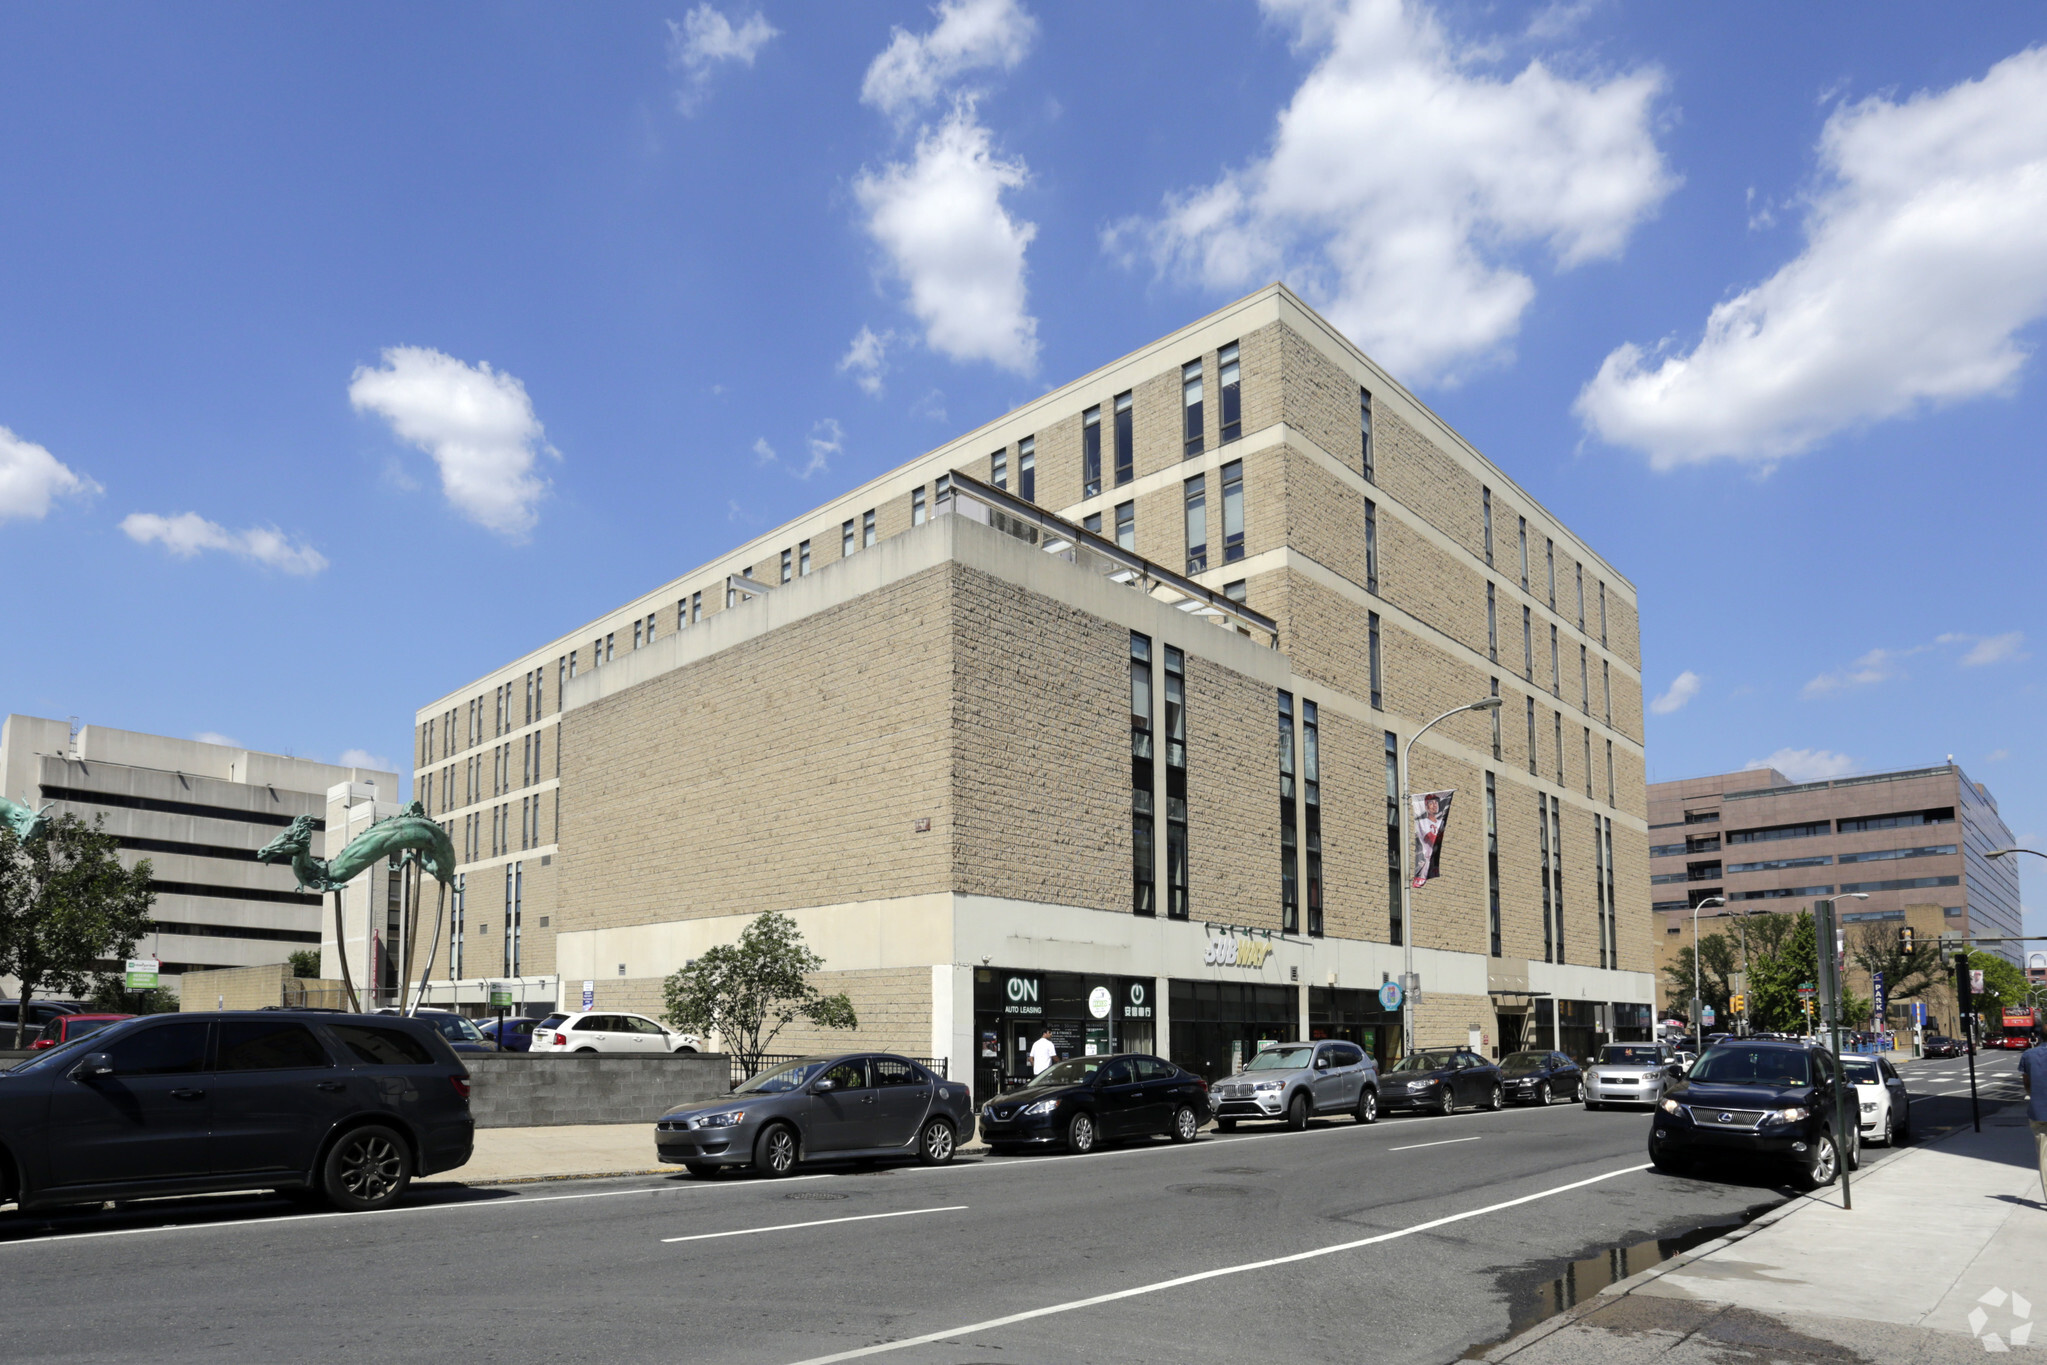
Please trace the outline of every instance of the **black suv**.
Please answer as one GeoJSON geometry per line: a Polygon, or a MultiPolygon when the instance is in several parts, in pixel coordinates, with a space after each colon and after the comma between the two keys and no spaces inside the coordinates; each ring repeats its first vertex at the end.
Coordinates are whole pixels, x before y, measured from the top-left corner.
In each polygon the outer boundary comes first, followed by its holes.
{"type": "MultiPolygon", "coordinates": [[[[1860,1162],[1854,1123],[1845,1138],[1837,1139],[1834,1122],[1839,1076],[1836,1060],[1826,1049],[1807,1042],[1748,1039],[1727,1041],[1711,1048],[1658,1104],[1648,1143],[1649,1158],[1660,1171],[1682,1171],[1697,1157],[1727,1155],[1789,1165],[1799,1183],[1812,1189],[1834,1182],[1844,1154],[1852,1166],[1860,1162]]],[[[1859,1099],[1851,1094],[1851,1113],[1859,1114],[1859,1099]]]]}
{"type": "Polygon", "coordinates": [[[344,1210],[371,1210],[395,1203],[413,1178],[466,1164],[473,1146],[468,1073],[436,1032],[414,1019],[268,1010],[165,1015],[127,1020],[52,1050],[0,1075],[0,1203],[11,1199],[24,1209],[123,1198],[260,1189],[325,1200],[344,1210]]]}

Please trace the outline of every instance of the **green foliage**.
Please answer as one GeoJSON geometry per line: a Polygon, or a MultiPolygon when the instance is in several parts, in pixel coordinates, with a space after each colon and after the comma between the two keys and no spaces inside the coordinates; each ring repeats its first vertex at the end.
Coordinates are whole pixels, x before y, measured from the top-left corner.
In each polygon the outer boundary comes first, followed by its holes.
{"type": "Polygon", "coordinates": [[[1984,971],[1984,989],[1974,995],[1974,1009],[1996,1028],[2005,1005],[2022,1006],[2028,1002],[2027,984],[2022,971],[2004,958],[1987,952],[1970,950],[1968,954],[1968,967],[1984,971]]]}
{"type": "MultiPolygon", "coordinates": [[[[1729,1017],[1733,975],[1739,970],[1738,948],[1732,936],[1722,932],[1702,936],[1698,945],[1697,955],[1700,967],[1698,987],[1700,1000],[1715,1011],[1717,1019],[1724,1021],[1729,1017]]],[[[1663,969],[1672,999],[1684,1003],[1673,1012],[1691,1023],[1689,1005],[1694,990],[1693,949],[1688,945],[1680,949],[1677,960],[1663,969]]]]}
{"type": "Polygon", "coordinates": [[[1801,911],[1795,917],[1787,914],[1759,917],[1750,923],[1748,997],[1749,1018],[1756,1028],[1767,1031],[1792,1031],[1803,1027],[1804,1012],[1796,989],[1804,982],[1817,982],[1818,959],[1812,914],[1801,911]]]}
{"type": "Polygon", "coordinates": [[[151,865],[145,858],[131,870],[121,864],[115,839],[101,830],[98,820],[91,826],[69,813],[53,818],[42,832],[24,844],[10,828],[0,827],[0,974],[19,978],[21,1005],[13,1045],[22,1046],[30,999],[59,992],[77,996],[91,989],[104,961],[126,959],[150,927],[151,865]]]}
{"type": "Polygon", "coordinates": [[[1849,961],[1866,973],[1884,975],[1886,1001],[1900,1001],[1921,995],[1938,983],[1942,974],[1941,952],[1937,941],[1922,944],[1909,954],[1899,948],[1895,924],[1867,923],[1850,927],[1847,934],[1849,961]]]}
{"type": "Polygon", "coordinates": [[[751,1073],[776,1036],[800,1016],[816,1026],[838,1030],[859,1027],[854,1008],[846,994],[824,996],[807,978],[824,966],[824,959],[808,948],[792,919],[773,910],[759,915],[734,944],[714,947],[666,979],[663,990],[669,1024],[708,1039],[713,1035],[751,1073]]]}
{"type": "Polygon", "coordinates": [[[85,1000],[95,1010],[114,1013],[151,1014],[180,1012],[181,1001],[177,992],[162,987],[131,991],[124,987],[124,975],[119,973],[100,973],[85,1000]]]}
{"type": "Polygon", "coordinates": [[[321,955],[318,950],[308,949],[290,952],[288,960],[292,970],[292,976],[296,979],[318,979],[320,974],[321,955]]]}

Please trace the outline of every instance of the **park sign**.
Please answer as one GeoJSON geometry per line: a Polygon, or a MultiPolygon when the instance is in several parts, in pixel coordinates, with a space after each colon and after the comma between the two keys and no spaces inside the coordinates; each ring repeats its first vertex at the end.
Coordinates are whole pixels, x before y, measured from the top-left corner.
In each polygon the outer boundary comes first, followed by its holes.
{"type": "Polygon", "coordinates": [[[133,990],[152,990],[158,988],[160,979],[160,962],[155,959],[130,959],[125,962],[124,987],[133,990]]]}
{"type": "Polygon", "coordinates": [[[501,981],[492,981],[489,986],[489,1006],[494,1009],[509,1008],[514,1004],[510,983],[501,981]]]}

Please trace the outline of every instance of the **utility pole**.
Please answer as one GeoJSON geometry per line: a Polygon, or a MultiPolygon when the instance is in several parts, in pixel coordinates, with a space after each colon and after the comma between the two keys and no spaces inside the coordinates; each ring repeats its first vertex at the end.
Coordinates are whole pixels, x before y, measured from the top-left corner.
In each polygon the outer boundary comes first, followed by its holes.
{"type": "Polygon", "coordinates": [[[1968,1065],[1973,1129],[1981,1133],[1980,1104],[1978,1095],[1972,1022],[1974,1005],[1973,984],[1967,948],[1956,950],[1954,960],[1956,998],[1958,1003],[1960,1030],[1968,1065]]]}

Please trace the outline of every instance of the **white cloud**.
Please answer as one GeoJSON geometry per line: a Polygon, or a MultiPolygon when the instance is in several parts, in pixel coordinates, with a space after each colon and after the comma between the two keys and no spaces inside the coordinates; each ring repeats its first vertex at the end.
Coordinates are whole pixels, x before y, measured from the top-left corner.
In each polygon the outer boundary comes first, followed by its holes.
{"type": "Polygon", "coordinates": [[[1801,696],[1810,699],[1891,680],[1903,675],[1902,660],[1925,651],[1929,646],[1916,646],[1904,650],[1871,649],[1848,667],[1819,675],[1808,681],[1801,691],[1801,696]]]}
{"type": "Polygon", "coordinates": [[[691,115],[703,98],[714,70],[722,64],[735,63],[751,68],[758,51],[779,33],[760,13],[750,14],[736,27],[726,15],[708,3],[701,3],[688,13],[680,24],[669,20],[669,68],[687,74],[688,84],[674,93],[678,112],[691,115]]]}
{"type": "Polygon", "coordinates": [[[1781,748],[1765,758],[1752,760],[1744,766],[1748,769],[1775,768],[1793,781],[1799,783],[1835,778],[1848,775],[1856,769],[1855,761],[1846,755],[1823,750],[1781,748]]]}
{"type": "Polygon", "coordinates": [[[208,731],[197,732],[192,737],[194,741],[212,745],[234,748],[241,747],[238,741],[233,738],[218,732],[208,731]]]}
{"type": "Polygon", "coordinates": [[[844,433],[836,419],[826,418],[815,423],[807,440],[811,458],[805,468],[795,474],[798,478],[807,480],[815,474],[829,470],[829,459],[843,452],[844,433]]]}
{"type": "Polygon", "coordinates": [[[356,368],[348,392],[354,408],[383,415],[397,436],[431,455],[439,468],[444,495],[462,515],[509,540],[523,540],[538,521],[536,507],[549,484],[532,471],[539,451],[556,454],[545,442],[543,428],[522,383],[510,374],[494,371],[486,361],[473,366],[430,348],[392,347],[381,353],[385,369],[356,368]]]}
{"type": "Polygon", "coordinates": [[[1962,667],[1978,667],[2001,662],[2013,661],[2029,657],[2022,652],[2023,632],[2012,631],[1988,637],[1955,634],[1946,634],[1938,637],[1939,643],[1967,643],[1972,646],[1959,662],[1962,667]]]}
{"type": "Polygon", "coordinates": [[[910,163],[888,163],[878,172],[862,172],[854,186],[870,235],[886,251],[894,273],[908,288],[907,306],[923,325],[928,346],[956,361],[984,360],[1022,375],[1034,374],[1038,361],[1037,320],[1027,311],[1025,253],[1037,230],[1035,224],[1016,220],[1001,202],[1003,193],[1026,184],[1030,174],[1022,161],[998,159],[992,148],[992,134],[977,121],[971,100],[961,99],[938,128],[923,130],[910,163]]]}
{"type": "Polygon", "coordinates": [[[293,543],[276,527],[253,527],[234,532],[195,513],[187,512],[166,517],[151,513],[132,513],[121,521],[121,530],[139,544],[158,543],[178,558],[191,558],[206,550],[221,550],[294,575],[314,575],[328,567],[328,561],[310,545],[293,543]]]}
{"type": "Polygon", "coordinates": [[[1028,54],[1036,33],[1036,21],[1014,0],[944,0],[932,10],[939,22],[929,34],[915,35],[899,27],[893,28],[890,45],[870,64],[863,82],[861,101],[899,119],[937,100],[969,73],[983,69],[1013,70],[1028,54]]]}
{"type": "Polygon", "coordinates": [[[1535,293],[1535,284],[1513,261],[1517,248],[1545,247],[1560,269],[1619,254],[1632,231],[1675,186],[1651,135],[1652,107],[1664,84],[1660,72],[1645,69],[1594,81],[1563,78],[1538,59],[1507,79],[1486,73],[1478,53],[1458,49],[1425,9],[1391,0],[1264,0],[1269,14],[1295,24],[1300,47],[1322,49],[1315,65],[1279,116],[1270,154],[1186,194],[1169,196],[1157,222],[1125,221],[1104,236],[1110,251],[1141,246],[1158,268],[1214,289],[1244,289],[1285,277],[1375,358],[1414,382],[1447,381],[1503,355],[1535,293]]]}
{"type": "Polygon", "coordinates": [[[1666,691],[1652,701],[1650,708],[1653,713],[1659,715],[1671,714],[1683,708],[1700,690],[1702,679],[1694,671],[1686,670],[1678,675],[1666,691]]]}
{"type": "Polygon", "coordinates": [[[1643,450],[1658,470],[1722,457],[1766,463],[1804,451],[1834,432],[2009,388],[2029,353],[2017,333],[2047,314],[2047,80],[2047,48],[2033,48],[1997,63],[1983,78],[1899,101],[1876,97],[1839,107],[1828,119],[1819,144],[1819,188],[1808,196],[1804,251],[1768,279],[1713,307],[1702,337],[1688,353],[1624,345],[1612,352],[1580,394],[1575,409],[1588,428],[1610,443],[1643,450]]]}
{"type": "Polygon", "coordinates": [[[390,772],[395,771],[389,759],[383,756],[375,755],[362,748],[349,748],[343,752],[338,760],[338,766],[361,768],[390,772]]]}
{"type": "Polygon", "coordinates": [[[1991,763],[2007,761],[2011,756],[2010,750],[2005,748],[1998,748],[1986,754],[1985,761],[1991,763]]]}
{"type": "Polygon", "coordinates": [[[764,467],[777,462],[778,454],[774,448],[764,437],[760,437],[753,443],[752,450],[755,456],[757,465],[764,467]]]}
{"type": "Polygon", "coordinates": [[[39,520],[46,516],[55,498],[66,496],[92,496],[104,491],[99,484],[58,461],[45,447],[22,438],[0,425],[0,522],[12,519],[39,520]]]}
{"type": "Polygon", "coordinates": [[[888,345],[895,339],[893,332],[876,333],[864,324],[837,365],[840,373],[852,373],[858,386],[870,396],[879,397],[883,391],[883,378],[887,371],[886,357],[888,345]]]}

